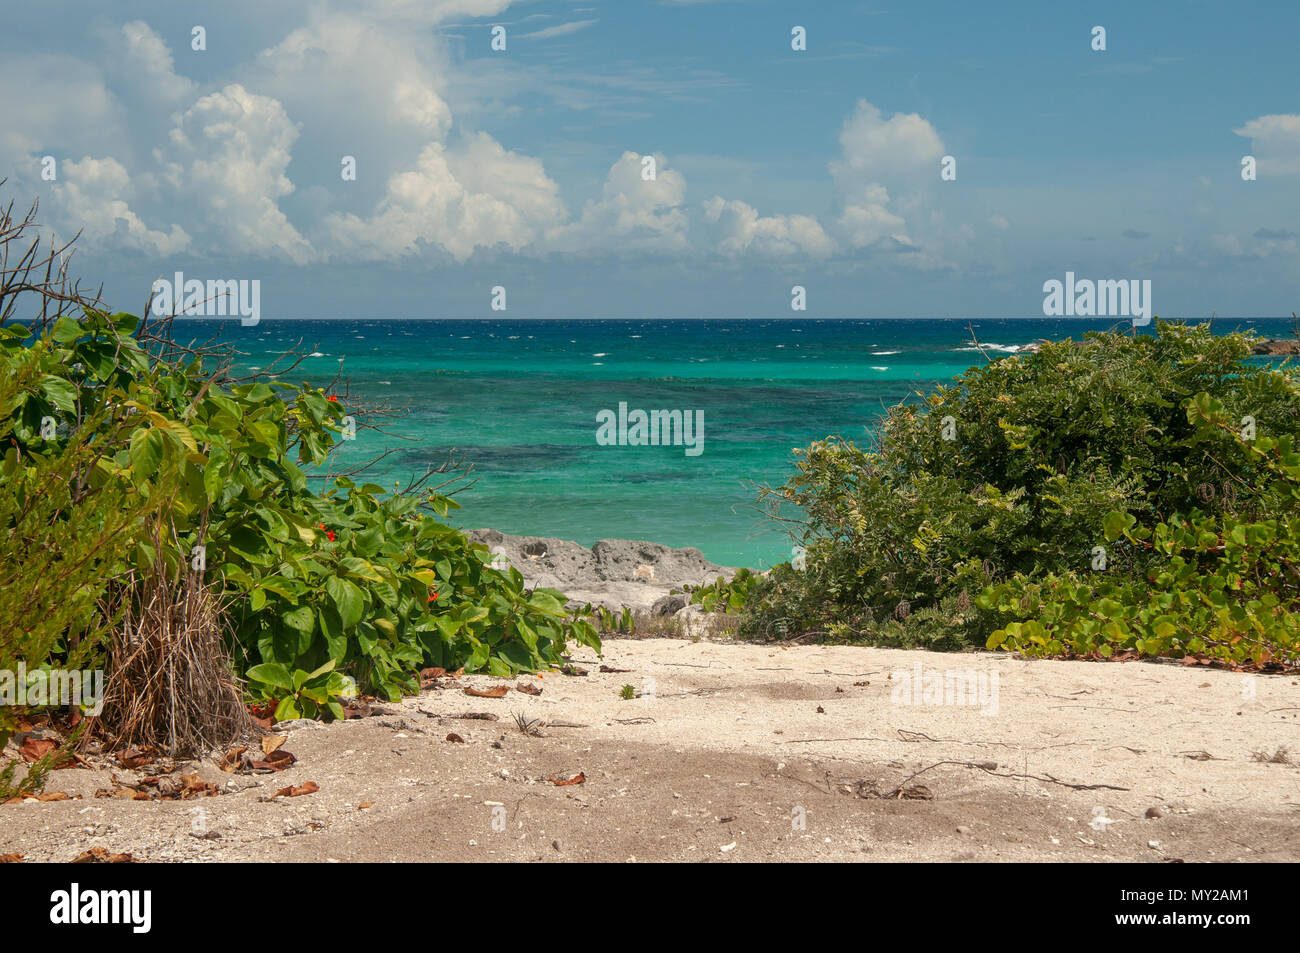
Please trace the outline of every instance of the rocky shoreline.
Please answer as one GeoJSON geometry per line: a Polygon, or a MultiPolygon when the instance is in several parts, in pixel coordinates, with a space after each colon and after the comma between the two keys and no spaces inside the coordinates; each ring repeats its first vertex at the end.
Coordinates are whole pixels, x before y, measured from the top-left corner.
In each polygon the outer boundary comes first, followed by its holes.
{"type": "Polygon", "coordinates": [[[1253,350],[1254,355],[1285,356],[1300,355],[1300,339],[1294,340],[1269,339],[1255,342],[1253,350]]]}
{"type": "Polygon", "coordinates": [[[590,549],[576,542],[550,537],[508,535],[492,529],[473,529],[465,534],[472,540],[504,554],[531,586],[554,588],[567,594],[571,606],[590,604],[618,612],[625,608],[658,616],[688,616],[696,612],[682,593],[684,587],[712,583],[720,576],[730,580],[738,570],[709,562],[696,547],[676,548],[648,541],[616,539],[598,540],[590,549]]]}

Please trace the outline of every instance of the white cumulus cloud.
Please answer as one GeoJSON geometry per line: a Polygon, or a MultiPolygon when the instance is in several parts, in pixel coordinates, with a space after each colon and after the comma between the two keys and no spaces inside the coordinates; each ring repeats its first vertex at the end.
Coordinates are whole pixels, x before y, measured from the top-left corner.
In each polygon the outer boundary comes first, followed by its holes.
{"type": "Polygon", "coordinates": [[[687,246],[688,219],[684,208],[686,181],[681,172],[665,168],[666,158],[655,153],[655,177],[650,179],[643,175],[643,156],[628,150],[610,167],[599,198],[587,201],[578,220],[555,229],[548,236],[548,244],[554,249],[564,251],[598,250],[621,251],[684,251],[687,246]]]}
{"type": "Polygon", "coordinates": [[[1252,153],[1256,156],[1259,175],[1276,174],[1300,174],[1300,114],[1273,114],[1252,119],[1234,132],[1238,135],[1252,140],[1252,153]]]}
{"type": "Polygon", "coordinates": [[[327,227],[334,254],[377,259],[421,254],[429,246],[441,247],[458,261],[465,261],[477,249],[503,244],[517,251],[538,239],[545,229],[561,222],[565,213],[556,185],[546,174],[540,160],[507,151],[491,137],[480,132],[452,150],[439,143],[429,143],[420,154],[414,168],[393,175],[388,182],[384,196],[373,215],[364,218],[347,212],[329,217],[327,227]]]}
{"type": "Polygon", "coordinates": [[[203,97],[176,118],[168,148],[157,150],[156,157],[164,166],[164,180],[200,212],[204,224],[219,236],[225,249],[237,254],[274,255],[302,264],[314,257],[312,248],[279,207],[278,200],[295,189],[285,174],[299,130],[278,100],[249,92],[242,85],[232,84],[203,97]]]}
{"type": "Polygon", "coordinates": [[[123,77],[130,80],[146,97],[174,101],[193,93],[196,85],[193,81],[176,73],[172,51],[158,33],[145,22],[137,20],[124,24],[115,40],[114,47],[121,50],[122,61],[116,69],[123,77]]]}
{"type": "Polygon", "coordinates": [[[765,258],[784,258],[802,255],[817,258],[829,256],[834,250],[834,244],[815,217],[800,214],[760,216],[755,208],[740,200],[727,200],[716,196],[704,203],[705,220],[716,229],[719,252],[735,258],[749,252],[765,258]]]}
{"type": "Polygon", "coordinates": [[[892,241],[895,246],[911,246],[906,219],[897,208],[891,208],[890,189],[905,195],[904,204],[915,204],[927,184],[937,178],[939,161],[945,151],[942,141],[932,125],[920,115],[899,113],[886,119],[880,109],[865,100],[859,100],[853,113],[846,120],[840,133],[841,155],[828,165],[844,207],[837,223],[840,236],[851,247],[864,248],[892,241]]]}
{"type": "Polygon", "coordinates": [[[81,160],[65,162],[54,195],[60,216],[72,233],[79,228],[83,232],[79,243],[90,247],[111,248],[134,248],[154,255],[165,256],[185,250],[190,244],[190,238],[183,228],[174,224],[166,231],[151,229],[127,204],[133,188],[127,171],[116,159],[86,157],[81,160]]]}

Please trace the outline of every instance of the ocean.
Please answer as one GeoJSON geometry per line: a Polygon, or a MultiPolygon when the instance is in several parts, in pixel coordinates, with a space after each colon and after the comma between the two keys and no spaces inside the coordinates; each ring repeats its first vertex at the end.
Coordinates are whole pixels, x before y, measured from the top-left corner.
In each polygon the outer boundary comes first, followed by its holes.
{"type": "MultiPolygon", "coordinates": [[[[792,450],[833,434],[862,443],[887,407],[983,361],[965,320],[279,320],[267,318],[248,329],[233,321],[192,320],[195,340],[204,340],[220,325],[222,339],[236,345],[242,370],[265,369],[283,351],[300,347],[310,356],[281,379],[324,386],[341,374],[352,397],[407,411],[384,426],[385,434],[362,428],[336,457],[341,467],[384,455],[369,472],[369,481],[390,487],[453,457],[472,467],[473,485],[454,496],[463,506],[450,519],[461,528],[490,527],[507,533],[560,537],[590,545],[600,538],[630,538],[698,548],[717,564],[763,568],[789,557],[792,542],[781,528],[768,523],[755,504],[757,483],[780,484],[794,472],[792,450]],[[627,418],[636,410],[680,410],[703,423],[697,447],[605,445],[597,441],[598,413],[619,417],[620,403],[627,418]]],[[[1039,338],[1057,339],[1115,326],[1114,319],[974,320],[974,331],[990,356],[1010,355],[1039,338]]],[[[1218,319],[1215,332],[1249,328],[1269,337],[1291,337],[1291,319],[1218,319]]]]}

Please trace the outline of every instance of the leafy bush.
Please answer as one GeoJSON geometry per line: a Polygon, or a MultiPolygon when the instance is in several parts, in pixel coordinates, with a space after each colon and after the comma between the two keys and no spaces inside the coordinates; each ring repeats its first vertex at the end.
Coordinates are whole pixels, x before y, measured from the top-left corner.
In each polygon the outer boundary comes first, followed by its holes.
{"type": "Polygon", "coordinates": [[[719,575],[713,583],[697,587],[688,587],[692,604],[700,605],[707,612],[737,613],[743,610],[759,585],[760,577],[747,568],[740,568],[730,581],[719,575]]]}
{"type": "MultiPolygon", "coordinates": [[[[741,633],[756,636],[814,631],[891,642],[908,641],[953,647],[983,643],[999,622],[998,612],[974,599],[987,586],[1016,577],[1033,580],[1088,570],[1110,514],[1119,511],[1147,526],[1201,503],[1204,516],[1261,520],[1273,501],[1253,479],[1261,465],[1251,447],[1221,429],[1207,429],[1188,419],[1185,406],[1200,393],[1220,407],[1226,421],[1250,417],[1259,434],[1279,436],[1300,433],[1300,393],[1294,370],[1253,362],[1250,335],[1213,336],[1207,327],[1158,322],[1154,336],[1088,332],[1080,342],[1044,343],[1039,351],[972,368],[950,385],[889,410],[869,451],[834,436],[800,451],[795,475],[783,486],[761,490],[760,499],[776,509],[793,504],[802,514],[807,569],[774,571],[754,595],[741,623],[741,633]]],[[[1108,573],[1142,582],[1161,557],[1157,550],[1117,537],[1107,549],[1108,573]]]]}
{"type": "Polygon", "coordinates": [[[340,700],[355,694],[355,686],[344,676],[334,671],[336,662],[332,659],[312,672],[305,672],[300,669],[292,671],[278,662],[265,662],[250,668],[247,675],[251,682],[260,686],[264,697],[282,696],[273,714],[276,720],[286,720],[317,717],[323,711],[327,711],[339,720],[345,716],[340,700]]]}
{"type": "Polygon", "coordinates": [[[634,614],[630,608],[624,607],[620,613],[616,613],[602,605],[593,607],[589,602],[577,613],[581,617],[590,617],[601,633],[630,634],[636,632],[636,621],[634,614]]]}
{"type": "Polygon", "coordinates": [[[1117,511],[1106,517],[1105,540],[1151,550],[1156,558],[1145,578],[1110,578],[1107,572],[1051,574],[1038,581],[1022,575],[989,588],[979,599],[985,607],[1026,620],[1009,623],[989,636],[988,648],[1020,649],[1025,655],[1058,654],[1111,657],[1115,652],[1212,658],[1231,664],[1300,664],[1300,458],[1289,435],[1245,440],[1221,403],[1201,394],[1187,405],[1187,419],[1204,431],[1225,433],[1254,458],[1260,498],[1267,501],[1268,519],[1245,519],[1222,513],[1208,515],[1197,508],[1143,528],[1133,515],[1117,511]]]}
{"type": "MultiPolygon", "coordinates": [[[[317,703],[314,675],[300,686],[295,672],[349,675],[361,690],[393,698],[419,687],[416,673],[423,664],[505,675],[556,665],[569,639],[600,648],[593,626],[565,612],[563,594],[547,589],[527,590],[518,571],[492,569],[487,549],[437,520],[457,504],[432,490],[419,498],[338,476],[321,492],[309,487],[309,470],[323,466],[343,429],[344,403],[318,389],[275,381],[232,382],[205,370],[203,358],[164,359],[137,340],[138,318],[88,309],[77,319],[66,315],[38,334],[11,325],[0,342],[0,375],[26,370],[20,399],[4,417],[22,451],[40,467],[53,467],[60,444],[38,440],[40,417],[52,414],[86,438],[94,459],[89,481],[108,494],[121,494],[167,533],[124,532],[116,564],[96,568],[99,579],[163,563],[176,580],[185,571],[204,571],[219,584],[233,623],[231,650],[239,670],[266,676],[254,679],[264,695],[310,702],[331,712],[332,693],[317,703]]],[[[7,478],[0,492],[11,503],[21,486],[7,478]]],[[[84,513],[75,512],[71,532],[81,532],[84,513]]],[[[83,622],[93,615],[85,603],[74,614],[83,622]]]]}
{"type": "MultiPolygon", "coordinates": [[[[142,510],[122,485],[95,485],[92,471],[105,445],[125,445],[127,434],[92,416],[76,429],[65,425],[51,433],[45,426],[75,410],[75,394],[56,373],[59,364],[45,343],[21,350],[8,347],[26,332],[0,327],[0,515],[0,671],[14,673],[22,661],[30,674],[55,666],[77,670],[103,668],[107,630],[113,621],[101,609],[103,597],[115,579],[118,545],[130,538],[142,510]]],[[[16,725],[16,709],[0,704],[0,750],[16,725]]]]}

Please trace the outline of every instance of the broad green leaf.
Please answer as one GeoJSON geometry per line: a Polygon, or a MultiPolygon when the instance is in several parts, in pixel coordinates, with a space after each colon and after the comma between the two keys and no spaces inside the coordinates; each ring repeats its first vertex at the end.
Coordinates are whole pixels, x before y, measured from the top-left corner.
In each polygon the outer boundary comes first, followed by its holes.
{"type": "Polygon", "coordinates": [[[336,576],[329,576],[325,581],[325,588],[333,600],[345,629],[351,628],[360,621],[364,608],[364,602],[361,590],[351,582],[336,576]]]}
{"type": "Polygon", "coordinates": [[[250,668],[247,672],[248,679],[262,682],[269,685],[288,690],[293,690],[293,680],[291,674],[283,665],[273,662],[264,662],[250,668]]]}

